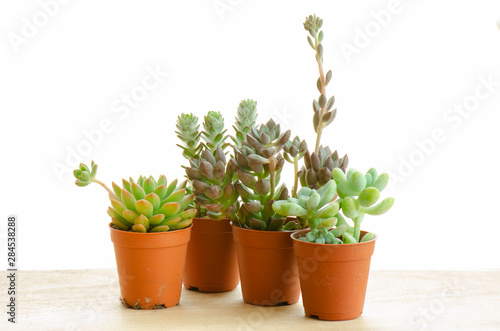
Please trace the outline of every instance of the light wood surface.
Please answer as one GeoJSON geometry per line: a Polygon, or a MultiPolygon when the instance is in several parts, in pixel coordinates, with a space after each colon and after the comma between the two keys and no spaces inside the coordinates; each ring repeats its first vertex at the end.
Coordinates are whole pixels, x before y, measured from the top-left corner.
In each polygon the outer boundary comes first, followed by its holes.
{"type": "Polygon", "coordinates": [[[0,283],[2,303],[0,329],[33,330],[232,330],[427,330],[500,330],[500,271],[462,272],[427,271],[371,271],[364,311],[360,317],[352,321],[336,322],[322,321],[305,317],[301,301],[294,305],[269,308],[249,305],[242,301],[240,287],[228,293],[206,294],[183,289],[181,302],[177,307],[151,311],[140,311],[124,308],[119,301],[119,291],[116,270],[74,270],[70,271],[18,271],[17,324],[7,323],[6,307],[7,299],[7,277],[2,277],[0,283]]]}

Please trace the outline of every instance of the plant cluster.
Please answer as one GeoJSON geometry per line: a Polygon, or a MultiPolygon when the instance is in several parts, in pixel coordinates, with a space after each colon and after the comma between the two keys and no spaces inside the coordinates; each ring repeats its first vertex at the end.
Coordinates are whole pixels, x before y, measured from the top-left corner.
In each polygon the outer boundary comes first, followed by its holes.
{"type": "Polygon", "coordinates": [[[76,186],[84,187],[94,182],[99,184],[108,191],[111,205],[108,209],[108,214],[111,218],[113,227],[120,230],[146,233],[147,232],[162,232],[185,228],[192,224],[192,220],[196,213],[196,209],[188,209],[189,204],[193,201],[194,194],[186,194],[186,181],[177,186],[177,179],[167,184],[167,178],[162,174],[157,181],[151,176],[147,178],[140,176],[136,182],[132,178],[122,180],[122,187],[112,182],[113,191],[102,182],[96,179],[97,165],[92,161],[90,168],[82,163],[74,172],[76,186]]]}

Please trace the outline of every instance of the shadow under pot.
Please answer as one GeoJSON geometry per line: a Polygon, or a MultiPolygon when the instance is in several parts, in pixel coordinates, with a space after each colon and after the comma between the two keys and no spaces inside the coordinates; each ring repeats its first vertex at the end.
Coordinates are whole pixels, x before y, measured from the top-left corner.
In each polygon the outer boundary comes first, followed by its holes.
{"type": "Polygon", "coordinates": [[[262,231],[242,228],[238,226],[232,225],[233,233],[238,259],[243,299],[246,303],[264,306],[273,306],[293,304],[298,301],[300,294],[300,286],[296,261],[293,250],[293,244],[290,235],[293,231],[262,231]]]}
{"type": "MultiPolygon", "coordinates": [[[[298,266],[303,305],[307,317],[316,317],[322,320],[349,320],[358,317],[363,311],[371,259],[377,237],[367,242],[348,244],[320,244],[305,242],[297,239],[306,235],[309,230],[300,230],[291,235],[298,266]]],[[[361,239],[367,232],[361,231],[361,239]]]]}
{"type": "Polygon", "coordinates": [[[194,218],[192,226],[191,238],[188,247],[183,285],[188,289],[198,290],[202,292],[222,292],[234,290],[239,282],[239,277],[236,251],[233,239],[232,231],[229,218],[218,221],[208,219],[194,218]]]}
{"type": "Polygon", "coordinates": [[[127,307],[138,309],[151,309],[166,308],[176,306],[180,301],[187,248],[191,233],[191,226],[185,229],[156,233],[141,233],[118,230],[112,227],[111,222],[109,226],[112,241],[114,246],[122,303],[127,307]]]}

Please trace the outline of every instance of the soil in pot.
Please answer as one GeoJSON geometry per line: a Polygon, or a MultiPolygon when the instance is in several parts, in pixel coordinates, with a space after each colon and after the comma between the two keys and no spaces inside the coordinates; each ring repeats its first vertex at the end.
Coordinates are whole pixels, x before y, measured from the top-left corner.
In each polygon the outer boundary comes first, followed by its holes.
{"type": "Polygon", "coordinates": [[[272,306],[292,304],[298,301],[300,293],[300,289],[297,266],[293,250],[293,244],[289,234],[293,233],[289,231],[260,231],[249,229],[244,229],[237,226],[233,225],[233,235],[236,246],[240,274],[242,294],[245,302],[256,305],[268,306],[272,306]]]}
{"type": "Polygon", "coordinates": [[[198,290],[204,292],[221,292],[234,290],[239,282],[239,276],[236,252],[230,222],[230,220],[226,219],[218,221],[207,219],[203,219],[195,218],[193,221],[191,237],[188,247],[185,272],[184,277],[184,286],[188,289],[198,290]]]}
{"type": "MultiPolygon", "coordinates": [[[[292,234],[294,249],[296,256],[300,279],[300,283],[305,314],[310,317],[316,317],[322,320],[347,320],[357,318],[363,311],[368,278],[371,258],[374,250],[376,238],[368,242],[352,244],[319,244],[304,242],[296,239],[304,235],[310,230],[302,230],[292,234]]],[[[365,235],[366,231],[361,231],[361,238],[365,235]]]]}
{"type": "Polygon", "coordinates": [[[157,233],[140,233],[117,230],[110,225],[111,239],[114,245],[122,302],[125,306],[140,309],[152,309],[173,307],[179,303],[181,294],[187,247],[191,232],[191,227],[179,230],[157,233]]]}

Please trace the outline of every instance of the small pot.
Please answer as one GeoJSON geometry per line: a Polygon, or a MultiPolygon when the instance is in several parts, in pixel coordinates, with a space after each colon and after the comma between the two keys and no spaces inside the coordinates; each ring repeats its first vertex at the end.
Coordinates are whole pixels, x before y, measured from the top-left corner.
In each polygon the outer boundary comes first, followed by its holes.
{"type": "Polygon", "coordinates": [[[188,246],[184,279],[184,286],[188,289],[196,289],[202,292],[221,292],[234,290],[239,282],[239,277],[236,250],[234,244],[231,227],[229,218],[218,221],[208,219],[194,218],[192,227],[191,239],[188,246]]]}
{"type": "Polygon", "coordinates": [[[138,309],[152,309],[173,307],[178,304],[180,300],[187,248],[191,232],[191,226],[185,229],[156,233],[139,233],[114,229],[110,224],[111,239],[114,245],[122,302],[126,306],[138,309]]]}
{"type": "MultiPolygon", "coordinates": [[[[351,244],[320,244],[305,242],[297,239],[305,235],[310,230],[300,230],[291,235],[298,266],[302,296],[305,313],[308,317],[317,317],[322,320],[347,320],[357,318],[363,311],[371,258],[377,237],[367,242],[351,244]]],[[[367,232],[361,231],[361,239],[367,232]]]]}
{"type": "Polygon", "coordinates": [[[236,246],[241,282],[242,295],[245,302],[256,305],[267,306],[273,306],[291,304],[298,302],[300,292],[300,287],[296,261],[293,250],[293,244],[290,235],[292,231],[262,231],[247,229],[232,225],[234,239],[236,246]]]}

